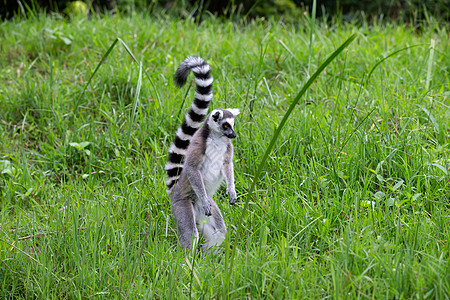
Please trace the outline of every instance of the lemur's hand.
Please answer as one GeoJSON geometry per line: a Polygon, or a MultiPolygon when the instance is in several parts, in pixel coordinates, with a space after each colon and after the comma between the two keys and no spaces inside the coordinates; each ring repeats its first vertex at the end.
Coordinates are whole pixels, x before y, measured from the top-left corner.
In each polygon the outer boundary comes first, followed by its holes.
{"type": "Polygon", "coordinates": [[[229,204],[234,205],[237,199],[237,195],[235,190],[228,190],[227,188],[226,194],[230,196],[229,204]]]}
{"type": "Polygon", "coordinates": [[[206,216],[211,216],[211,203],[209,199],[210,198],[207,198],[202,202],[203,206],[204,212],[206,216]]]}

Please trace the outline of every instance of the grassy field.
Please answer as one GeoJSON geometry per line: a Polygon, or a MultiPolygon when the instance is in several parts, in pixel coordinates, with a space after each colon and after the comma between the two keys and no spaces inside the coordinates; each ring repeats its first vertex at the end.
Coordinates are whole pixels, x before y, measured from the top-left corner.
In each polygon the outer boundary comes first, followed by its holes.
{"type": "Polygon", "coordinates": [[[431,20],[419,25],[364,23],[356,26],[337,21],[327,25],[307,17],[292,26],[271,19],[231,23],[206,16],[202,23],[159,16],[107,16],[73,20],[37,15],[26,20],[18,18],[0,25],[0,298],[141,298],[172,299],[185,298],[264,298],[283,299],[354,298],[399,299],[410,298],[449,299],[450,295],[450,75],[450,46],[448,25],[431,20]],[[185,256],[177,250],[177,235],[165,189],[164,163],[172,137],[193,97],[192,89],[177,89],[171,79],[178,64],[188,55],[199,55],[210,62],[215,80],[213,107],[238,107],[242,113],[237,119],[235,146],[236,187],[240,203],[231,207],[223,189],[216,197],[228,227],[224,254],[217,258],[185,256]],[[295,107],[258,177],[254,176],[276,129],[296,95],[325,59],[354,33],[357,38],[324,70],[295,107]],[[122,43],[118,42],[82,94],[92,73],[116,38],[122,39],[139,62],[134,61],[122,43]]]}

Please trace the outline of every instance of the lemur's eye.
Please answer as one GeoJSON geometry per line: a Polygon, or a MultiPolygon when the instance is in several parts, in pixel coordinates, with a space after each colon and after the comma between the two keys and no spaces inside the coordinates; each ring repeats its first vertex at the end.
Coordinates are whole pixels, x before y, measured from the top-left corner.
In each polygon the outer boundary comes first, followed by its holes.
{"type": "Polygon", "coordinates": [[[223,129],[226,129],[230,126],[227,124],[223,124],[222,128],[223,126],[223,129]]]}

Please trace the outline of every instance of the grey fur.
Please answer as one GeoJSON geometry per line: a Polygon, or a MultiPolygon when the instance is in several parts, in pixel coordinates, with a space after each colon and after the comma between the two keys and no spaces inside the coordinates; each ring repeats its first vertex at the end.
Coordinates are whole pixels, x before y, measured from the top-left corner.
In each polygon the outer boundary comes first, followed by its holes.
{"type": "Polygon", "coordinates": [[[233,146],[230,139],[236,136],[233,129],[234,125],[234,117],[240,112],[237,110],[218,109],[213,111],[208,115],[204,124],[193,136],[185,154],[183,168],[179,178],[172,190],[172,212],[178,227],[180,245],[182,249],[188,249],[198,242],[200,232],[206,241],[203,247],[203,251],[209,251],[212,247],[220,245],[226,237],[226,227],[220,210],[215,201],[211,198],[224,180],[227,185],[227,193],[230,197],[230,204],[234,204],[236,200],[236,194],[234,182],[233,155],[233,146]]]}
{"type": "Polygon", "coordinates": [[[186,82],[190,71],[194,73],[196,86],[195,97],[190,110],[186,115],[183,123],[177,131],[176,137],[169,150],[169,156],[165,169],[168,175],[167,184],[167,190],[172,199],[172,212],[178,227],[180,245],[182,249],[190,249],[198,242],[200,232],[206,241],[203,247],[204,251],[209,251],[212,247],[220,245],[226,237],[226,227],[221,212],[215,201],[211,198],[225,179],[231,204],[235,203],[236,199],[233,164],[233,147],[231,141],[236,135],[233,129],[234,125],[234,117],[239,114],[239,109],[218,109],[213,111],[207,116],[204,124],[201,123],[206,115],[208,110],[209,104],[213,97],[212,90],[213,79],[210,73],[210,67],[201,57],[188,57],[179,66],[174,77],[175,84],[182,87],[186,82]]]}

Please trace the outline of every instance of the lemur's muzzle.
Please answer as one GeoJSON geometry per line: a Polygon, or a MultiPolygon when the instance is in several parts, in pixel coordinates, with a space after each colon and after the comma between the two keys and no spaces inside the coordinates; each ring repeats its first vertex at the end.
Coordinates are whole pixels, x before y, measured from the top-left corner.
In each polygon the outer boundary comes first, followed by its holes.
{"type": "Polygon", "coordinates": [[[230,131],[232,132],[225,134],[227,137],[231,139],[236,137],[236,135],[234,131],[230,131]]]}

